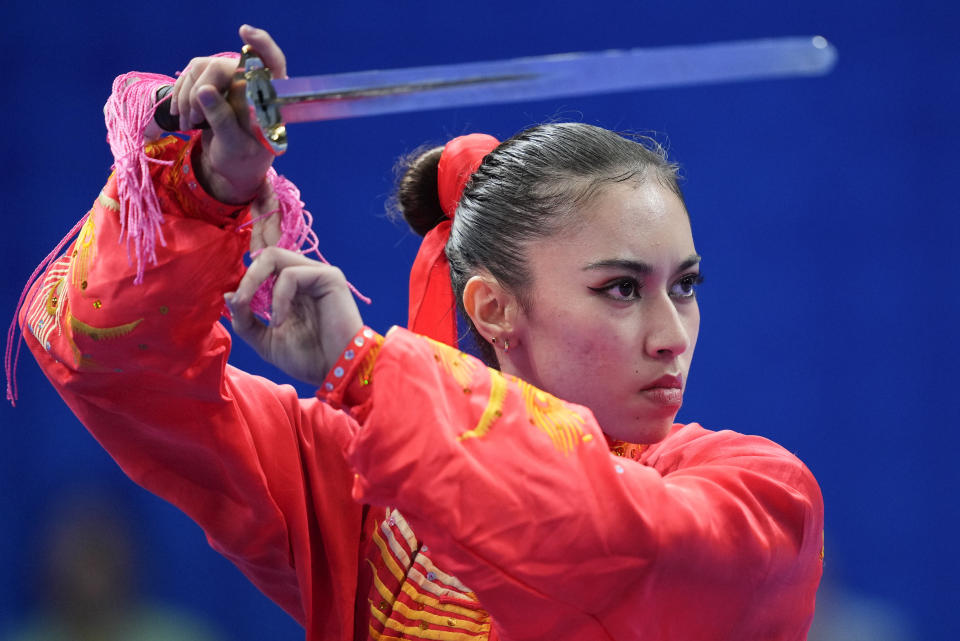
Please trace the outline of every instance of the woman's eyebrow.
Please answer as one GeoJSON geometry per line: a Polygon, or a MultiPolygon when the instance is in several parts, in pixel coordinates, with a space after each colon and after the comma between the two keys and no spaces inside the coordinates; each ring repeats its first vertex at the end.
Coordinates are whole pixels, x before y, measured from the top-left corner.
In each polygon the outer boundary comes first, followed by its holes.
{"type": "MultiPolygon", "coordinates": [[[[646,275],[653,272],[653,268],[648,264],[641,261],[626,259],[607,259],[588,264],[583,268],[585,271],[590,270],[615,268],[630,271],[642,275],[646,275]]],[[[676,270],[678,272],[688,269],[700,263],[702,257],[697,254],[692,254],[680,263],[676,270]]]]}

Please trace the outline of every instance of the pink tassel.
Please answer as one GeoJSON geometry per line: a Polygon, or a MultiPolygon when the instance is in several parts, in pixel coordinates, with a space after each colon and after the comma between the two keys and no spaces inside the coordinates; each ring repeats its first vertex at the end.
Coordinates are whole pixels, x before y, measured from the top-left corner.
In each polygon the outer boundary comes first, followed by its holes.
{"type": "Polygon", "coordinates": [[[164,75],[130,72],[116,78],[105,111],[107,138],[113,154],[120,203],[121,241],[126,240],[128,259],[136,259],[137,270],[134,284],[142,284],[147,262],[156,263],[156,243],[165,246],[161,225],[164,219],[150,174],[150,163],[171,165],[173,161],[164,161],[148,157],[145,151],[144,130],[151,121],[156,107],[156,93],[160,86],[174,84],[174,79],[164,75]]]}
{"type": "MultiPolygon", "coordinates": [[[[105,110],[107,139],[114,157],[113,169],[116,174],[119,200],[121,204],[120,218],[121,226],[120,242],[126,241],[128,260],[136,260],[137,269],[134,284],[142,284],[147,263],[156,264],[156,244],[166,245],[161,226],[164,219],[150,174],[150,163],[169,165],[174,163],[149,157],[145,152],[145,129],[152,120],[156,105],[156,92],[161,86],[173,84],[175,79],[164,75],[139,72],[130,72],[116,77],[105,110]]],[[[312,215],[305,209],[298,188],[271,168],[267,177],[278,199],[281,216],[281,237],[277,245],[304,254],[314,253],[323,263],[328,263],[318,249],[318,237],[312,229],[312,215]]],[[[7,398],[14,407],[18,396],[15,374],[23,339],[21,334],[14,350],[13,343],[17,333],[17,321],[29,289],[78,232],[88,217],[84,216],[80,221],[34,271],[23,290],[8,332],[4,360],[7,383],[7,398]]],[[[274,278],[261,285],[252,302],[253,311],[268,320],[274,278]]],[[[370,300],[350,284],[351,291],[361,300],[369,304],[370,300]]],[[[238,58],[239,54],[228,52],[215,56],[238,58]]]]}
{"type": "MultiPolygon", "coordinates": [[[[46,268],[58,258],[63,250],[80,230],[89,217],[89,213],[83,217],[45,258],[41,262],[28,279],[19,298],[12,321],[8,330],[4,360],[6,380],[6,398],[14,407],[18,398],[18,392],[15,375],[23,340],[22,332],[19,336],[15,351],[13,347],[14,339],[17,335],[17,323],[20,312],[24,305],[25,299],[30,289],[39,277],[45,272],[46,268]]],[[[37,291],[26,306],[31,307],[37,295],[37,291]]]]}
{"type": "MultiPolygon", "coordinates": [[[[305,255],[313,254],[323,263],[330,264],[319,250],[319,240],[312,226],[313,218],[311,213],[305,209],[305,204],[300,198],[300,191],[292,182],[280,175],[272,167],[268,170],[267,179],[279,205],[278,209],[261,215],[258,220],[280,211],[281,236],[275,246],[305,255]]],[[[272,298],[272,290],[276,278],[271,277],[261,285],[251,301],[251,308],[254,313],[269,320],[272,298]]],[[[362,294],[354,285],[348,283],[350,290],[363,302],[370,304],[371,299],[362,294]]],[[[253,224],[255,220],[245,223],[244,227],[253,224]]],[[[255,252],[252,257],[257,257],[255,252]]]]}
{"type": "MultiPolygon", "coordinates": [[[[156,94],[159,87],[175,84],[175,79],[165,75],[139,72],[130,72],[116,77],[105,110],[107,139],[114,157],[113,169],[117,177],[118,194],[121,205],[121,241],[126,240],[129,260],[132,252],[138,266],[134,284],[142,284],[147,261],[156,265],[156,243],[165,246],[161,225],[164,219],[150,174],[150,163],[172,165],[173,161],[166,161],[150,158],[145,152],[145,129],[152,122],[157,105],[156,94]]],[[[213,57],[239,58],[237,52],[224,52],[213,57]]]]}

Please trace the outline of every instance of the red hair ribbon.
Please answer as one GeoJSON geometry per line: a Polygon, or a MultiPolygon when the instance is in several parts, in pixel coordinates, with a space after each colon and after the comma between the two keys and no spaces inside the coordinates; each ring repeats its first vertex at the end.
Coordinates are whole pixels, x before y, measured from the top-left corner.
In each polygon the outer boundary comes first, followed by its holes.
{"type": "Polygon", "coordinates": [[[453,139],[445,145],[438,166],[438,194],[441,206],[448,219],[439,224],[425,235],[411,271],[410,281],[408,326],[411,330],[455,347],[457,342],[456,304],[450,276],[450,268],[444,250],[450,235],[452,220],[466,183],[482,162],[483,158],[501,143],[495,138],[485,134],[471,134],[453,139]]]}

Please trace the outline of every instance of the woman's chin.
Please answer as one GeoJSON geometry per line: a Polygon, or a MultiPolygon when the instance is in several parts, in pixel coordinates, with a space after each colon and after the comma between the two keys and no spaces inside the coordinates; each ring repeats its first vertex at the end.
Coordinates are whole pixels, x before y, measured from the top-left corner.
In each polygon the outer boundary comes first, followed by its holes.
{"type": "Polygon", "coordinates": [[[654,417],[638,417],[632,420],[625,420],[617,422],[610,422],[609,426],[601,422],[601,427],[606,435],[617,440],[638,444],[651,444],[663,440],[668,434],[674,422],[676,411],[668,414],[654,417]]]}

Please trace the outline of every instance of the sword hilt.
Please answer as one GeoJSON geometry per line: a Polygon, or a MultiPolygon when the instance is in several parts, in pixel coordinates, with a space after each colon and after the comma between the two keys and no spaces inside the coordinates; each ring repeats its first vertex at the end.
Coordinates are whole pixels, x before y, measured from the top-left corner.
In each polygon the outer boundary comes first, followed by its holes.
{"type": "MultiPolygon", "coordinates": [[[[276,105],[276,93],[271,82],[272,78],[270,70],[264,66],[262,60],[249,45],[244,45],[235,76],[225,97],[241,118],[249,118],[251,130],[265,147],[275,155],[279,155],[285,152],[287,147],[287,136],[280,112],[276,105]]],[[[166,132],[180,132],[179,118],[170,114],[170,100],[161,101],[173,90],[173,85],[164,85],[157,91],[156,98],[158,104],[153,117],[158,126],[166,132]]],[[[208,129],[209,125],[205,120],[191,127],[195,129],[208,129]]]]}

